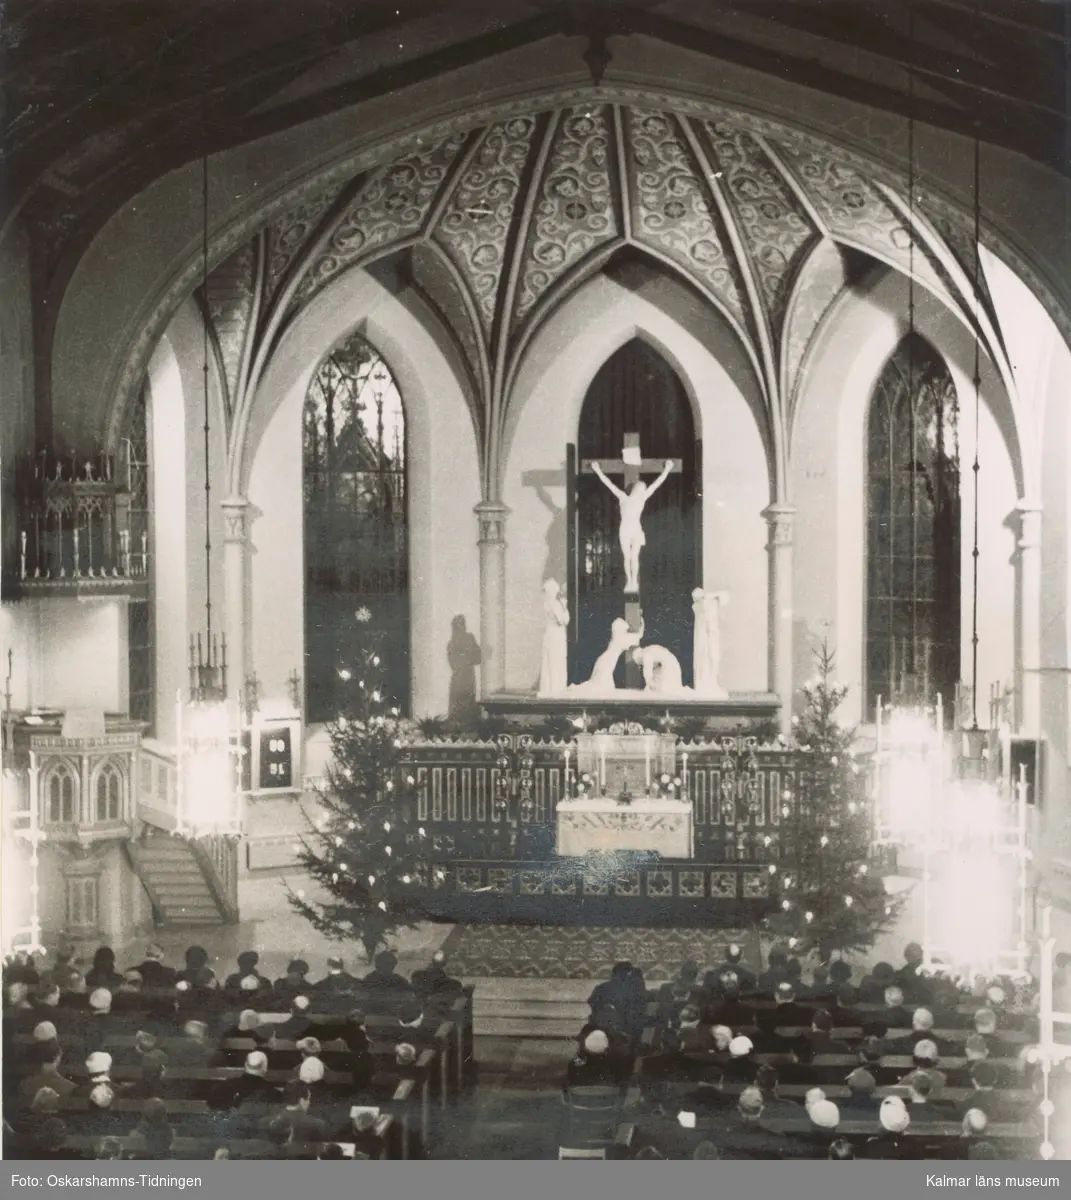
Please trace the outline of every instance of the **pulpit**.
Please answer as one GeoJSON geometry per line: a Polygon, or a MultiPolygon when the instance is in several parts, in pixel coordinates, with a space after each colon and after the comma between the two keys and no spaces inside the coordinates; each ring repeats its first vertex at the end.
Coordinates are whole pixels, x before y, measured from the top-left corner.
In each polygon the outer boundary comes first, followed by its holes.
{"type": "Polygon", "coordinates": [[[676,737],[649,732],[638,726],[618,726],[606,732],[580,735],[577,740],[577,767],[578,793],[557,803],[556,849],[559,856],[581,856],[593,852],[622,850],[655,851],[666,858],[692,858],[694,854],[694,832],[692,806],[685,794],[683,767],[678,771],[676,737]]]}

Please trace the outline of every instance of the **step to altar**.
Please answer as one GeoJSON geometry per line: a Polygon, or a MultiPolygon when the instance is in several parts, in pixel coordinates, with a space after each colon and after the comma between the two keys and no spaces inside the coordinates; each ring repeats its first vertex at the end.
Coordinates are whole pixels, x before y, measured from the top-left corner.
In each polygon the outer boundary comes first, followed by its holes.
{"type": "Polygon", "coordinates": [[[473,1019],[475,1035],[535,1039],[573,1039],[589,1017],[590,1011],[587,1000],[597,981],[586,979],[465,978],[464,982],[473,986],[473,1019]]]}

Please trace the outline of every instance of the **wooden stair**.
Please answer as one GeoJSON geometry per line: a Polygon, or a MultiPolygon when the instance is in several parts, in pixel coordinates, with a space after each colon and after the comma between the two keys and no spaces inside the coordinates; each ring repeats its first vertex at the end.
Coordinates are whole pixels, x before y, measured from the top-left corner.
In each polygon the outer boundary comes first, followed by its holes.
{"type": "Polygon", "coordinates": [[[237,921],[237,906],[232,903],[222,880],[218,877],[209,854],[203,845],[148,825],[139,839],[127,843],[127,852],[134,870],[140,879],[152,904],[154,919],[158,926],[213,926],[237,921]]]}
{"type": "Polygon", "coordinates": [[[473,1001],[474,1035],[542,1039],[574,1039],[591,1012],[586,1001],[597,981],[591,980],[485,978],[474,978],[463,981],[474,986],[473,1001]]]}

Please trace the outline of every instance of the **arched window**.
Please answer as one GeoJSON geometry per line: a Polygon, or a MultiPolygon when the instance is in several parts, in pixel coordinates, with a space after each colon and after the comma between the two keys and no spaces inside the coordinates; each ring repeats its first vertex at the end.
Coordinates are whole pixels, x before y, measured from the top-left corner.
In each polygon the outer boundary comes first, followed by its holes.
{"type": "Polygon", "coordinates": [[[912,333],[898,346],[879,378],[871,404],[868,435],[867,672],[869,709],[873,711],[879,696],[887,702],[932,702],[939,693],[949,713],[953,712],[956,687],[960,677],[960,477],[957,399],[954,384],[943,361],[924,340],[912,333]]]}
{"type": "Polygon", "coordinates": [[[331,720],[337,711],[338,670],[345,665],[357,624],[353,614],[361,608],[372,614],[366,629],[378,637],[393,698],[405,709],[409,700],[409,602],[405,416],[401,397],[387,363],[360,335],[352,335],[329,354],[313,378],[305,402],[303,420],[305,572],[305,675],[306,717],[309,722],[331,720]]]}
{"type": "Polygon", "coordinates": [[[54,767],[48,775],[46,788],[47,812],[47,821],[51,824],[72,824],[76,818],[76,777],[69,763],[61,762],[54,767]]]}
{"type": "Polygon", "coordinates": [[[95,800],[95,818],[98,822],[119,820],[121,815],[122,775],[116,764],[108,761],[99,770],[96,777],[95,800]]]}

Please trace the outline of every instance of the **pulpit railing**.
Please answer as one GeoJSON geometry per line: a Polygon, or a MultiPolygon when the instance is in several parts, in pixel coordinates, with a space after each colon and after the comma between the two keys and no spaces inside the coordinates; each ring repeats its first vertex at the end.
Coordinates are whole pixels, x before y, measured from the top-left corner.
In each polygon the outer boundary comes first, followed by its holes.
{"type": "MultiPolygon", "coordinates": [[[[544,858],[553,855],[556,804],[567,795],[567,777],[576,778],[576,744],[503,735],[497,742],[435,741],[412,746],[409,769],[417,781],[417,816],[437,856],[469,859],[544,858]]],[[[677,771],[683,775],[685,796],[693,803],[696,859],[705,862],[773,862],[779,857],[779,831],[784,805],[791,803],[805,755],[781,743],[763,743],[753,737],[727,737],[710,743],[680,743],[677,771]]]]}

